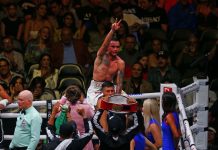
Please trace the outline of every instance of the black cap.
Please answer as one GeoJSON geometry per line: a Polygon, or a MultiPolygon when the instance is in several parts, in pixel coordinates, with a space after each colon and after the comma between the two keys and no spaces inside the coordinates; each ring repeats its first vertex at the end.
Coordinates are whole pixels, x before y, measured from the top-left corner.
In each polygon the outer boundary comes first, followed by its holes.
{"type": "Polygon", "coordinates": [[[168,52],[166,51],[161,50],[161,51],[158,52],[158,59],[160,57],[164,58],[168,58],[169,56],[168,52]]]}
{"type": "Polygon", "coordinates": [[[108,122],[109,132],[110,132],[115,135],[120,133],[121,132],[125,129],[125,126],[123,121],[118,115],[114,115],[114,116],[109,117],[108,122]]]}
{"type": "Polygon", "coordinates": [[[60,135],[65,138],[69,137],[70,135],[74,135],[72,136],[76,135],[77,126],[75,122],[74,121],[70,121],[70,122],[63,123],[60,127],[60,135]]]}

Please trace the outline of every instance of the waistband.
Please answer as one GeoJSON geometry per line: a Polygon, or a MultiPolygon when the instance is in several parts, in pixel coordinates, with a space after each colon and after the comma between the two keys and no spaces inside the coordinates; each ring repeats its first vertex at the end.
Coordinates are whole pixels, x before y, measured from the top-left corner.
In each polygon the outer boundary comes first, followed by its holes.
{"type": "Polygon", "coordinates": [[[93,85],[98,88],[102,88],[101,87],[104,82],[97,81],[93,80],[91,80],[91,85],[93,85]]]}
{"type": "Polygon", "coordinates": [[[98,83],[99,83],[103,84],[104,82],[105,81],[101,81],[91,80],[91,82],[98,83]]]}

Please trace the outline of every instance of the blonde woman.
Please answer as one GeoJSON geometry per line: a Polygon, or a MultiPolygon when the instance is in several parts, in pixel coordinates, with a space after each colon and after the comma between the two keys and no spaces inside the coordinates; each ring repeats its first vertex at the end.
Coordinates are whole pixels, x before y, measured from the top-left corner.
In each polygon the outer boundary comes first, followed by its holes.
{"type": "Polygon", "coordinates": [[[162,145],[162,143],[161,129],[160,125],[159,108],[159,106],[157,100],[153,99],[146,99],[145,101],[144,99],[143,108],[144,121],[145,127],[145,134],[148,139],[149,140],[158,148],[160,148],[162,145]]]}

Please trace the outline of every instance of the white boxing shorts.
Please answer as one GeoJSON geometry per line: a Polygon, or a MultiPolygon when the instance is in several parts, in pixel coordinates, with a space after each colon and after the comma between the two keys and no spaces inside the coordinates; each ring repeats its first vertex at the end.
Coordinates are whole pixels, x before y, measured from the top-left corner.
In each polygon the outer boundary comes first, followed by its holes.
{"type": "Polygon", "coordinates": [[[102,84],[105,82],[100,82],[92,80],[91,81],[91,82],[87,92],[87,103],[88,103],[93,106],[96,106],[97,104],[97,102],[100,96],[102,96],[102,92],[101,90],[102,84]]]}

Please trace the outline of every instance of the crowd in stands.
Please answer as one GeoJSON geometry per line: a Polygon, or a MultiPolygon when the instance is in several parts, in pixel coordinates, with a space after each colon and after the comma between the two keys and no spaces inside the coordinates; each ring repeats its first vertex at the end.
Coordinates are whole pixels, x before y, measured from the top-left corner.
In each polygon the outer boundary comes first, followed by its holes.
{"type": "MultiPolygon", "coordinates": [[[[209,120],[209,125],[212,125],[211,134],[215,134],[218,130],[218,126],[214,126],[218,119],[217,114],[218,74],[218,53],[217,49],[218,41],[218,14],[217,1],[213,0],[105,0],[0,0],[0,84],[11,98],[13,102],[17,101],[18,94],[22,91],[26,89],[30,90],[33,94],[35,100],[47,100],[60,99],[68,86],[74,84],[79,85],[83,97],[86,97],[86,92],[92,78],[93,66],[98,50],[110,29],[113,22],[121,19],[120,27],[115,34],[116,38],[120,41],[121,45],[119,56],[125,63],[125,68],[123,84],[123,90],[128,94],[159,92],[161,83],[174,83],[179,87],[185,86],[193,82],[192,76],[204,77],[209,76],[209,81],[210,93],[213,97],[208,99],[211,104],[209,120]]],[[[152,123],[159,124],[158,121],[146,122],[146,135],[152,132],[152,123]]],[[[141,102],[141,107],[149,107],[152,112],[154,103],[148,104],[141,102]]],[[[40,112],[46,112],[46,107],[39,107],[35,108],[40,112]]],[[[5,112],[18,112],[18,109],[6,109],[5,112]]],[[[161,141],[153,142],[156,147],[160,147],[161,141]]],[[[80,124],[83,124],[82,117],[75,113],[79,119],[80,124]]],[[[142,111],[149,116],[151,112],[142,111]]],[[[90,116],[94,116],[94,112],[90,112],[90,116]]],[[[188,99],[186,105],[190,105],[188,99]]],[[[211,144],[215,144],[213,140],[211,144]]],[[[82,130],[81,133],[86,132],[82,130]]]]}

